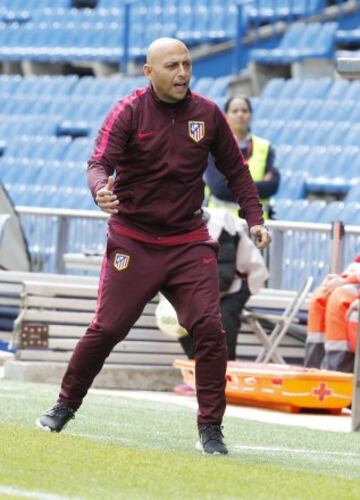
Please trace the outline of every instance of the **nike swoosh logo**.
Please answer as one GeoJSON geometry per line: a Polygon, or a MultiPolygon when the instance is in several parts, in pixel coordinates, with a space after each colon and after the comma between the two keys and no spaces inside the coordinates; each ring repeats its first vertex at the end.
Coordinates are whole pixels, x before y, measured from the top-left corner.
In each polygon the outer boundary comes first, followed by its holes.
{"type": "Polygon", "coordinates": [[[204,264],[208,264],[215,260],[214,257],[210,257],[212,258],[203,258],[202,261],[204,264]]]}
{"type": "Polygon", "coordinates": [[[154,131],[147,131],[149,132],[138,133],[136,137],[140,139],[145,138],[154,134],[156,132],[154,131]]]}

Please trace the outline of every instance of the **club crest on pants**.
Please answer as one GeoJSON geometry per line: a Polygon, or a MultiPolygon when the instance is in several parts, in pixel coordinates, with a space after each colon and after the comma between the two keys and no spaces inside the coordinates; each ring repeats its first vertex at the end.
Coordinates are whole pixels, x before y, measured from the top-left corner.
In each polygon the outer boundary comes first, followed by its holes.
{"type": "Polygon", "coordinates": [[[130,258],[130,256],[125,254],[117,253],[115,255],[113,264],[116,270],[121,271],[127,268],[129,264],[130,258]]]}

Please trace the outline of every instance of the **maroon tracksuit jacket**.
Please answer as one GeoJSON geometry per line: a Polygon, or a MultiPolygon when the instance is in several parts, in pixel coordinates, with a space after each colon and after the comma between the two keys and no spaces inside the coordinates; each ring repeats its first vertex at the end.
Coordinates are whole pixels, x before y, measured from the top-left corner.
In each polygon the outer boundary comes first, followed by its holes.
{"type": "Polygon", "coordinates": [[[119,215],[112,217],[123,224],[156,235],[169,235],[183,233],[196,229],[203,225],[201,209],[204,193],[203,174],[207,166],[209,151],[214,156],[217,168],[227,177],[230,187],[242,209],[242,215],[250,226],[263,223],[262,212],[256,188],[233,135],[223,114],[216,104],[205,98],[189,91],[187,97],[176,106],[170,106],[157,98],[151,86],[136,91],[129,97],[119,102],[106,119],[98,137],[95,150],[89,162],[88,171],[88,182],[94,198],[98,189],[106,185],[107,177],[116,171],[115,192],[120,202],[119,215]]]}
{"type": "Polygon", "coordinates": [[[225,377],[227,352],[219,305],[219,286],[216,259],[217,243],[210,240],[202,215],[201,207],[204,193],[203,173],[206,168],[209,151],[214,157],[218,168],[224,173],[247,221],[250,226],[263,223],[262,212],[256,188],[233,135],[222,113],[216,105],[202,96],[189,92],[183,101],[175,105],[169,105],[160,101],[149,87],[137,91],[117,104],[104,122],[88,165],[89,186],[94,197],[99,189],[106,185],[108,176],[116,172],[114,191],[119,200],[118,213],[110,218],[107,246],[102,267],[95,317],[76,347],[63,380],[59,400],[75,409],[79,407],[94,378],[115,345],[125,337],[149,300],[160,290],[175,307],[181,325],[185,327],[193,339],[196,364],[196,381],[199,406],[198,424],[220,424],[225,410],[225,377]]]}

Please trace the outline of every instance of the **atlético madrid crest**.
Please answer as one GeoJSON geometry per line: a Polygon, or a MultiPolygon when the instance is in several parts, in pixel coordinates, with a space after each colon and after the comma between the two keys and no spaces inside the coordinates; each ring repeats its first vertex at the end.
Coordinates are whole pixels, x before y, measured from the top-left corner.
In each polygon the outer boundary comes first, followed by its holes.
{"type": "Polygon", "coordinates": [[[129,264],[130,258],[131,257],[125,254],[117,253],[116,253],[114,258],[114,262],[113,264],[115,268],[119,271],[121,271],[127,268],[129,264]]]}
{"type": "Polygon", "coordinates": [[[189,133],[190,137],[196,142],[199,142],[205,135],[205,122],[201,121],[189,121],[188,123],[189,133]]]}

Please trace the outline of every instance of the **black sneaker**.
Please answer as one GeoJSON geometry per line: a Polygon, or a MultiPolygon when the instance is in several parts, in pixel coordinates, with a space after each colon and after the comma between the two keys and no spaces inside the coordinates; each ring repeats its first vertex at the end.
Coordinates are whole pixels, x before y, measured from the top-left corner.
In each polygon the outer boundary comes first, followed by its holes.
{"type": "Polygon", "coordinates": [[[205,454],[227,454],[228,450],[226,446],[223,441],[222,426],[213,424],[211,425],[207,425],[199,426],[199,440],[196,446],[197,449],[205,454]]]}
{"type": "Polygon", "coordinates": [[[46,412],[36,421],[36,425],[43,430],[53,432],[59,432],[67,425],[68,421],[75,418],[75,411],[71,408],[62,403],[57,403],[50,409],[46,412]]]}

